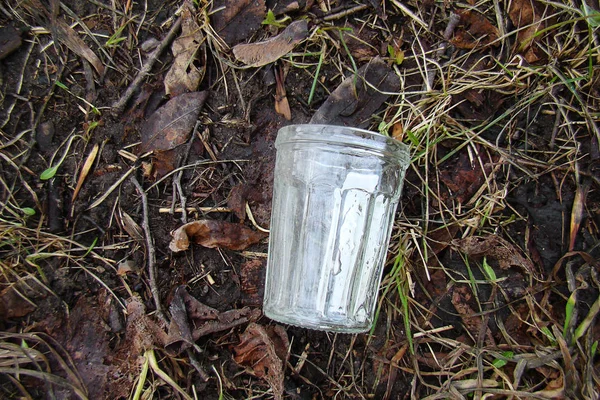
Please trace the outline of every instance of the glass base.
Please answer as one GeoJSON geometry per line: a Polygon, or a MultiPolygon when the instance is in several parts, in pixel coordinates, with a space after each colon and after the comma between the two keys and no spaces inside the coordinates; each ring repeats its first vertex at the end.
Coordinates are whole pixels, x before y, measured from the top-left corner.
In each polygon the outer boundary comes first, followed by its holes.
{"type": "Polygon", "coordinates": [[[303,328],[333,332],[338,333],[363,333],[367,332],[371,329],[372,323],[370,320],[363,323],[350,323],[345,319],[340,318],[339,320],[331,319],[327,319],[314,315],[310,315],[294,310],[294,314],[283,314],[267,308],[263,308],[264,315],[273,320],[278,322],[303,328]]]}

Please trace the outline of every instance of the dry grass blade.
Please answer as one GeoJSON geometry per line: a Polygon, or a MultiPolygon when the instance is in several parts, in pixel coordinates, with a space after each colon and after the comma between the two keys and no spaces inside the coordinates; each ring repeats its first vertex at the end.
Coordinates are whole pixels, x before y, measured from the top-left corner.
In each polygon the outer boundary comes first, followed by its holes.
{"type": "Polygon", "coordinates": [[[13,33],[4,48],[0,29],[0,126],[0,330],[0,397],[96,396],[86,368],[111,379],[111,398],[257,398],[261,397],[467,399],[598,398],[600,286],[598,273],[600,189],[599,13],[597,1],[489,0],[450,3],[443,1],[313,1],[215,0],[211,2],[79,2],[71,9],[58,1],[12,0],[0,4],[0,23],[13,33]],[[382,282],[375,323],[369,335],[334,335],[291,326],[272,336],[272,323],[258,329],[264,277],[277,130],[287,124],[310,121],[363,127],[395,138],[410,146],[411,163],[394,226],[382,282]],[[89,327],[98,359],[90,364],[78,345],[89,327]],[[151,151],[162,172],[143,174],[137,169],[151,151]],[[200,222],[177,229],[176,213],[195,212],[200,222]],[[180,92],[196,92],[194,105],[175,102],[158,112],[180,92]],[[44,335],[8,333],[31,329],[52,331],[66,351],[44,335]],[[66,326],[80,329],[65,339],[54,315],[60,311],[66,326]],[[125,115],[105,116],[107,109],[121,114],[132,96],[139,94],[125,115]],[[171,321],[168,332],[156,322],[157,316],[171,321]],[[173,244],[178,253],[169,251],[170,231],[177,235],[173,244]],[[94,86],[94,72],[102,74],[103,84],[94,86]],[[190,131],[201,140],[188,141],[190,131]]]}
{"type": "Polygon", "coordinates": [[[16,376],[23,375],[38,379],[45,384],[49,394],[53,393],[57,387],[68,390],[81,399],[88,399],[87,391],[69,355],[52,339],[43,334],[12,334],[0,331],[0,373],[16,376]]]}
{"type": "Polygon", "coordinates": [[[82,187],[84,182],[90,171],[93,165],[99,150],[99,144],[95,144],[90,152],[83,165],[77,181],[77,183],[71,199],[73,204],[82,187]]]}

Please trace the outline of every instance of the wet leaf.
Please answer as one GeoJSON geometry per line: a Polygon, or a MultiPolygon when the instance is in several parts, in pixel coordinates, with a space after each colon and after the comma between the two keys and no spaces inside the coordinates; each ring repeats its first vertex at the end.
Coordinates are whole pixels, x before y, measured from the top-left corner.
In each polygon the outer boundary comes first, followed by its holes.
{"type": "Polygon", "coordinates": [[[459,156],[449,160],[444,166],[440,173],[440,180],[445,184],[449,191],[448,197],[460,203],[468,203],[485,182],[485,176],[491,172],[491,164],[487,158],[487,154],[476,153],[482,160],[482,162],[471,160],[469,152],[463,151],[459,156]]]}
{"type": "MultiPolygon", "coordinates": [[[[470,332],[473,337],[479,337],[483,322],[482,318],[474,309],[472,305],[474,301],[471,289],[466,285],[457,285],[453,287],[451,301],[462,320],[464,326],[467,331],[470,332]]],[[[491,341],[492,343],[490,330],[486,327],[485,333],[487,341],[491,341]]]]}
{"type": "Polygon", "coordinates": [[[510,18],[515,28],[519,29],[517,36],[518,51],[524,55],[526,60],[531,63],[539,61],[541,57],[538,53],[543,54],[537,50],[537,42],[540,38],[536,36],[537,32],[546,26],[542,21],[543,13],[543,7],[535,0],[512,0],[508,12],[510,18]]]}
{"type": "Polygon", "coordinates": [[[192,92],[196,91],[201,81],[205,71],[204,66],[206,61],[206,57],[204,49],[204,36],[199,26],[196,21],[191,1],[186,1],[183,5],[181,34],[179,38],[174,41],[172,45],[172,50],[174,58],[173,64],[164,79],[165,91],[167,95],[176,96],[186,92],[192,92]],[[200,56],[202,65],[198,68],[198,56],[200,56]]]}
{"type": "Polygon", "coordinates": [[[0,28],[0,60],[1,60],[20,47],[22,43],[21,37],[18,30],[10,25],[0,28]]]}
{"type": "Polygon", "coordinates": [[[124,350],[125,349],[130,356],[137,357],[142,354],[147,350],[154,348],[155,346],[164,347],[168,340],[168,335],[155,320],[146,314],[146,308],[141,299],[137,296],[133,296],[127,302],[126,339],[122,344],[124,350]]]}
{"type": "Polygon", "coordinates": [[[460,17],[459,28],[455,31],[454,36],[451,40],[451,43],[455,46],[462,49],[472,49],[485,46],[497,40],[499,35],[497,28],[493,25],[482,15],[477,12],[468,10],[457,10],[456,12],[460,17]]]}
{"type": "Polygon", "coordinates": [[[282,32],[278,35],[265,41],[261,42],[246,44],[238,44],[232,49],[236,59],[251,67],[259,67],[274,62],[291,51],[295,46],[307,37],[308,33],[308,26],[306,20],[300,20],[292,23],[282,32]]]}
{"type": "Polygon", "coordinates": [[[246,202],[262,204],[270,199],[270,195],[257,188],[257,184],[242,183],[233,187],[230,192],[227,201],[228,206],[243,223],[246,217],[246,207],[245,209],[246,202]]]}
{"type": "Polygon", "coordinates": [[[501,237],[494,235],[482,237],[473,236],[463,239],[453,240],[452,244],[458,248],[462,252],[469,256],[480,257],[487,257],[488,261],[491,258],[497,261],[501,269],[506,270],[512,267],[517,267],[521,268],[526,272],[530,274],[536,275],[536,271],[532,262],[523,256],[518,248],[501,237]]]}
{"type": "Polygon", "coordinates": [[[273,391],[275,399],[283,399],[283,391],[284,371],[288,356],[289,341],[285,330],[280,326],[276,325],[274,326],[264,327],[255,323],[251,323],[240,337],[240,344],[234,348],[235,355],[234,359],[236,363],[249,369],[250,372],[256,376],[265,380],[271,387],[273,391]]]}
{"type": "Polygon", "coordinates": [[[177,354],[193,346],[198,339],[204,336],[221,331],[228,330],[236,326],[250,322],[259,318],[261,314],[260,310],[246,307],[238,309],[221,312],[202,303],[188,293],[184,286],[179,286],[176,290],[170,305],[169,310],[172,318],[166,345],[167,349],[177,354]]]}
{"type": "Polygon", "coordinates": [[[199,92],[186,93],[173,98],[153,113],[150,117],[143,125],[141,131],[141,151],[144,153],[150,151],[163,151],[172,149],[186,142],[194,126],[202,107],[208,96],[207,91],[199,92]]]}
{"type": "Polygon", "coordinates": [[[265,19],[266,13],[266,6],[264,0],[214,0],[212,9],[217,11],[211,14],[211,23],[216,33],[230,46],[232,46],[248,38],[261,27],[261,23],[265,19]]]}
{"type": "Polygon", "coordinates": [[[32,301],[28,299],[14,286],[10,286],[0,291],[0,319],[4,320],[12,318],[18,318],[23,317],[34,311],[37,307],[32,301]]]}
{"type": "Polygon", "coordinates": [[[400,88],[400,80],[394,72],[380,57],[376,57],[367,64],[358,69],[357,74],[347,77],[331,94],[312,117],[310,124],[327,124],[367,128],[374,113],[387,99],[389,95],[384,93],[397,92],[400,88]]]}
{"type": "Polygon", "coordinates": [[[240,289],[244,296],[243,303],[252,306],[261,306],[264,293],[265,267],[265,262],[259,259],[253,259],[241,264],[239,273],[240,283],[240,289]]]}
{"type": "Polygon", "coordinates": [[[178,149],[170,149],[172,150],[160,151],[155,151],[150,170],[149,176],[154,180],[160,179],[176,168],[177,163],[181,153],[176,150],[178,149]]]}
{"type": "Polygon", "coordinates": [[[375,31],[357,28],[350,26],[348,27],[352,27],[353,32],[341,32],[343,38],[352,57],[359,62],[367,62],[379,55],[379,39],[375,31]]]}
{"type": "Polygon", "coordinates": [[[243,225],[224,221],[208,220],[201,220],[188,223],[179,228],[173,232],[173,238],[169,246],[171,250],[175,252],[187,250],[189,247],[190,240],[197,244],[210,248],[214,248],[218,247],[233,250],[243,250],[249,246],[258,242],[267,236],[265,233],[253,230],[243,225]]]}

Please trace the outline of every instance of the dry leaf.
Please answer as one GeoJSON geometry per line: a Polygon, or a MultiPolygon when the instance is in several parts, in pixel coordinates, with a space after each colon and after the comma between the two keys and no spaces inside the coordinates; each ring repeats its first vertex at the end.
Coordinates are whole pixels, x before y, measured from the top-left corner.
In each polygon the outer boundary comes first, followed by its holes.
{"type": "Polygon", "coordinates": [[[578,232],[584,217],[584,212],[588,191],[589,193],[590,185],[591,181],[587,181],[582,184],[578,184],[573,203],[571,214],[571,218],[569,232],[570,239],[569,242],[569,251],[573,251],[575,247],[575,243],[578,232]]]}
{"type": "Polygon", "coordinates": [[[213,333],[231,329],[236,326],[258,319],[261,314],[260,310],[246,307],[238,309],[221,312],[202,303],[188,293],[184,286],[179,286],[176,290],[170,305],[169,310],[172,318],[169,329],[169,333],[166,345],[167,349],[177,354],[193,346],[195,341],[202,337],[213,333]]]}
{"type": "Polygon", "coordinates": [[[306,20],[300,20],[292,23],[282,32],[278,35],[272,38],[262,42],[236,45],[233,50],[236,59],[251,67],[259,67],[274,62],[291,51],[295,46],[307,37],[308,33],[308,26],[306,20]]]}
{"type": "Polygon", "coordinates": [[[499,35],[497,28],[493,25],[482,15],[474,11],[466,10],[457,10],[457,13],[460,17],[459,27],[455,32],[451,42],[455,46],[462,49],[473,49],[477,47],[485,46],[497,40],[499,35]]]}
{"type": "Polygon", "coordinates": [[[124,211],[120,210],[120,221],[123,228],[129,235],[132,239],[140,241],[144,240],[144,235],[142,230],[140,226],[124,211]]]}
{"type": "Polygon", "coordinates": [[[402,123],[400,122],[396,122],[392,127],[392,137],[397,140],[399,141],[403,141],[404,137],[404,128],[402,123]]]}
{"type": "Polygon", "coordinates": [[[174,41],[172,45],[172,50],[174,58],[173,64],[164,79],[165,91],[167,95],[176,96],[186,92],[191,92],[196,91],[201,81],[205,71],[204,67],[206,60],[206,55],[204,51],[204,36],[199,26],[196,22],[191,1],[186,1],[183,5],[181,34],[179,38],[174,41]],[[203,58],[201,67],[196,66],[198,54],[203,58]]]}
{"type": "Polygon", "coordinates": [[[494,235],[482,237],[473,236],[463,239],[453,240],[452,244],[457,247],[460,251],[469,256],[480,257],[487,257],[497,260],[500,268],[505,270],[514,266],[524,269],[527,273],[536,274],[533,263],[522,255],[518,248],[501,237],[494,235]]]}
{"type": "Polygon", "coordinates": [[[126,260],[122,262],[121,261],[118,265],[117,274],[119,276],[125,276],[129,273],[139,273],[139,268],[137,268],[136,263],[132,260],[126,260]]]}
{"type": "Polygon", "coordinates": [[[207,91],[199,92],[186,93],[173,98],[153,113],[150,117],[143,125],[141,131],[141,149],[142,153],[150,151],[163,151],[172,149],[186,142],[195,124],[201,109],[208,96],[207,91]]]}
{"type": "Polygon", "coordinates": [[[291,118],[291,112],[288,100],[286,94],[284,83],[284,73],[282,68],[278,68],[275,73],[276,81],[275,109],[276,112],[281,115],[289,121],[291,118]]]}
{"type": "Polygon", "coordinates": [[[71,202],[74,203],[75,200],[84,182],[92,167],[98,153],[99,149],[99,145],[95,144],[89,154],[85,161],[81,171],[77,182],[76,187],[73,193],[71,202]]]}
{"type": "Polygon", "coordinates": [[[50,27],[50,30],[55,40],[63,43],[72,51],[81,57],[85,58],[94,68],[100,76],[104,76],[104,67],[100,59],[96,55],[68,24],[67,24],[62,20],[57,18],[52,20],[50,27]]]}
{"type": "Polygon", "coordinates": [[[264,380],[272,387],[275,399],[283,399],[283,391],[284,371],[288,356],[289,341],[285,330],[280,326],[276,325],[274,326],[264,327],[255,323],[251,323],[240,337],[240,344],[234,348],[235,355],[234,360],[240,365],[249,368],[251,373],[264,380]]]}
{"type": "Polygon", "coordinates": [[[326,124],[356,127],[364,127],[368,126],[373,115],[376,111],[387,99],[389,95],[384,93],[397,92],[400,88],[400,80],[394,72],[380,57],[376,57],[367,64],[358,69],[357,74],[347,77],[331,94],[312,117],[310,124],[326,124]]]}
{"type": "Polygon", "coordinates": [[[211,23],[216,33],[230,46],[245,40],[262,26],[261,24],[266,15],[266,6],[264,0],[213,0],[212,10],[219,10],[211,13],[211,23]]]}
{"type": "Polygon", "coordinates": [[[264,232],[255,231],[243,225],[224,221],[208,220],[201,220],[188,223],[179,228],[172,233],[173,238],[169,246],[171,250],[175,252],[187,250],[189,247],[190,239],[195,243],[210,248],[218,247],[233,250],[243,250],[249,246],[258,242],[267,236],[264,232]]]}

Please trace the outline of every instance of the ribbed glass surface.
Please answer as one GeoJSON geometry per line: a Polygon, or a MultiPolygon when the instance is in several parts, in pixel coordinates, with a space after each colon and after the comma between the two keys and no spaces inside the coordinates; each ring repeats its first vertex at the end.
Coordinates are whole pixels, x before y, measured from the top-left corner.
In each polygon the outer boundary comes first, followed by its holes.
{"type": "MultiPolygon", "coordinates": [[[[273,206],[264,305],[264,313],[274,320],[303,327],[341,332],[360,332],[368,330],[372,323],[378,288],[387,251],[392,224],[400,193],[408,156],[402,144],[390,151],[385,138],[369,148],[369,140],[362,137],[358,146],[352,130],[336,127],[336,140],[332,141],[322,138],[307,140],[306,130],[313,126],[300,126],[302,140],[294,141],[294,131],[298,127],[289,127],[278,139],[273,206]],[[399,150],[401,157],[392,157],[399,150]],[[348,135],[350,140],[344,141],[344,135],[348,135]]],[[[363,136],[365,131],[356,130],[363,136]]]]}

